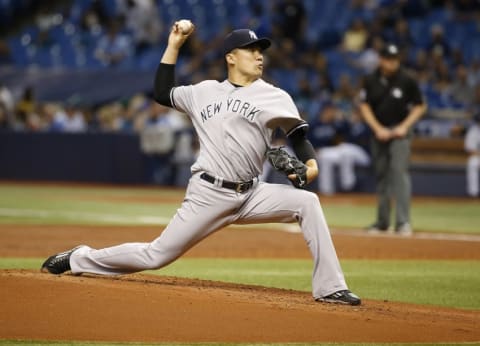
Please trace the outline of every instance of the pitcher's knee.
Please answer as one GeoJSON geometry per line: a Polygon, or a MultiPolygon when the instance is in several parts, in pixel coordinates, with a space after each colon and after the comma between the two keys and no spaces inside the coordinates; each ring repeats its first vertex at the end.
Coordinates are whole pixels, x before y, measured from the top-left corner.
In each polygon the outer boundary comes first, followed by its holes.
{"type": "Polygon", "coordinates": [[[146,254],[145,263],[148,269],[159,269],[164,267],[172,262],[181,256],[182,252],[178,251],[174,251],[173,249],[157,248],[150,246],[145,253],[146,254]]]}
{"type": "Polygon", "coordinates": [[[317,207],[320,203],[318,196],[314,193],[309,191],[304,191],[303,189],[301,197],[300,195],[299,197],[299,201],[302,205],[302,206],[307,208],[312,207],[317,207]]]}

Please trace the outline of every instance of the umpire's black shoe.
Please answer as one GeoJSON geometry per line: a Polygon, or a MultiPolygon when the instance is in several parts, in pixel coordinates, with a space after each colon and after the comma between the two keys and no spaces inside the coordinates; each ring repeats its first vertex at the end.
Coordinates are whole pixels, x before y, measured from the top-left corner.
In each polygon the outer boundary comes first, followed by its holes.
{"type": "Polygon", "coordinates": [[[349,290],[341,290],[327,296],[321,298],[317,298],[316,301],[331,303],[343,304],[348,305],[352,305],[356,306],[361,304],[361,299],[356,295],[349,290]]]}
{"type": "Polygon", "coordinates": [[[71,270],[70,263],[70,257],[73,252],[79,248],[77,247],[73,248],[73,249],[63,252],[57,254],[49,257],[42,265],[41,270],[43,272],[48,272],[54,274],[61,274],[67,271],[71,270]]]}

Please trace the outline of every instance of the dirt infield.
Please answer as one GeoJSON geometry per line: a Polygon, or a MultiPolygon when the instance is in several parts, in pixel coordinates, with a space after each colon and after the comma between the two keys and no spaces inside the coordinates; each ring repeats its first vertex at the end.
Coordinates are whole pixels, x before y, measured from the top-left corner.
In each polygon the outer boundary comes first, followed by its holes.
{"type": "MultiPolygon", "coordinates": [[[[34,271],[4,270],[0,272],[0,296],[9,299],[2,299],[2,313],[0,317],[0,339],[24,339],[167,342],[310,342],[314,341],[357,342],[453,342],[480,340],[480,312],[380,301],[366,300],[361,307],[346,307],[315,303],[309,293],[207,281],[152,276],[139,274],[114,278],[69,275],[55,276],[34,271]]],[[[157,236],[160,230],[148,227],[27,226],[0,225],[0,257],[45,257],[52,253],[83,243],[96,247],[103,247],[129,241],[148,241],[157,236]]],[[[411,259],[480,259],[480,241],[472,241],[367,236],[361,233],[337,230],[332,233],[340,258],[411,259]]],[[[230,228],[215,234],[187,253],[186,257],[307,258],[309,254],[301,234],[251,228],[230,228]]]]}
{"type": "Polygon", "coordinates": [[[308,293],[206,281],[142,275],[133,275],[115,279],[67,276],[55,276],[28,271],[0,271],[0,294],[10,298],[4,307],[0,318],[3,338],[62,340],[198,342],[216,341],[231,342],[297,342],[320,341],[355,342],[418,342],[475,341],[480,340],[478,312],[366,300],[363,306],[356,308],[314,303],[308,293]]]}

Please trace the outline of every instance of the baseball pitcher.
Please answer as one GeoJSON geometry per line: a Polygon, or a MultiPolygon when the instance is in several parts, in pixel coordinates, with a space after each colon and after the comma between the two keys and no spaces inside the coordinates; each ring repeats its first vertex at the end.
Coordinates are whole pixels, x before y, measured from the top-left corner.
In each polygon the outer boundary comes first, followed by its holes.
{"type": "Polygon", "coordinates": [[[96,249],[83,245],[48,258],[41,269],[56,275],[70,270],[73,274],[90,273],[106,275],[124,274],[161,268],[174,261],[201,240],[230,224],[242,224],[280,222],[298,222],[313,258],[313,271],[312,286],[314,299],[318,301],[354,305],[359,305],[361,301],[357,296],[348,290],[317,194],[300,189],[318,176],[318,170],[313,147],[306,138],[308,124],[302,120],[294,103],[288,94],[261,79],[264,66],[263,51],[272,44],[268,38],[258,38],[253,31],[246,29],[235,30],[224,38],[223,53],[227,66],[228,78],[223,81],[207,80],[194,85],[175,86],[175,66],[181,47],[194,30],[194,26],[182,20],[174,24],[169,35],[168,44],[155,75],[154,96],[158,103],[172,107],[190,116],[199,138],[200,152],[197,160],[191,168],[192,173],[183,203],[160,236],[150,243],[129,243],[102,249],[96,249]],[[274,167],[286,173],[294,186],[282,184],[271,184],[259,181],[263,163],[267,157],[274,167]],[[279,127],[285,132],[298,159],[277,148],[270,148],[273,131],[279,127]]]}

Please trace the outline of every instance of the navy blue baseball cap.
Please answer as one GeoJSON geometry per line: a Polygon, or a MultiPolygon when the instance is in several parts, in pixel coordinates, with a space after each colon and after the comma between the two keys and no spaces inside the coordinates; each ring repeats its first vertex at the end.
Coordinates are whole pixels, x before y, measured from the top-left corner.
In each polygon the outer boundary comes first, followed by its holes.
{"type": "Polygon", "coordinates": [[[388,59],[389,58],[393,59],[398,58],[399,58],[400,52],[398,47],[394,44],[386,44],[383,48],[380,53],[381,56],[388,59]]]}
{"type": "Polygon", "coordinates": [[[243,48],[253,44],[257,44],[262,48],[260,49],[264,50],[271,46],[271,41],[267,38],[258,38],[254,31],[247,29],[239,29],[233,31],[226,36],[223,43],[223,51],[224,55],[228,53],[237,48],[243,48]]]}

